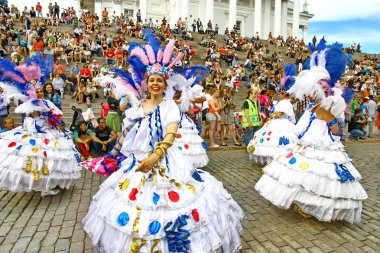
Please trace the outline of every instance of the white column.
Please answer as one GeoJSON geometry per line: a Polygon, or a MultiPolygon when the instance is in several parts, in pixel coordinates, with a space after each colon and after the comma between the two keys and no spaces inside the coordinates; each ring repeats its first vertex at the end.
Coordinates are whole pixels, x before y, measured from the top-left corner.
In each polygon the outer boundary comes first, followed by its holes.
{"type": "Polygon", "coordinates": [[[281,4],[282,4],[281,0],[275,0],[275,5],[274,22],[274,31],[273,35],[276,37],[281,34],[281,4]]]}
{"type": "Polygon", "coordinates": [[[95,12],[98,16],[101,22],[102,18],[102,4],[101,0],[95,0],[94,9],[94,14],[95,12]]]}
{"type": "Polygon", "coordinates": [[[182,18],[183,22],[187,16],[189,22],[189,0],[182,0],[181,3],[182,1],[181,5],[182,4],[181,9],[181,13],[180,17],[182,18]]]}
{"type": "Polygon", "coordinates": [[[293,0],[293,27],[292,31],[293,37],[294,37],[298,36],[299,26],[299,20],[300,4],[300,0],[293,0]]]}
{"type": "Polygon", "coordinates": [[[303,26],[303,39],[306,44],[308,41],[308,27],[307,26],[303,26]]]}
{"type": "MultiPolygon", "coordinates": [[[[81,6],[80,4],[80,0],[77,0],[75,1],[73,6],[76,13],[76,15],[79,19],[80,15],[81,6]]],[[[45,17],[46,13],[45,14],[43,9],[43,12],[45,17]]]]}
{"type": "Polygon", "coordinates": [[[214,28],[215,25],[214,20],[214,0],[207,0],[206,5],[206,17],[205,24],[207,28],[207,24],[210,19],[211,21],[211,22],[214,28]]]}
{"type": "Polygon", "coordinates": [[[147,1],[145,0],[140,0],[140,4],[139,8],[141,13],[141,19],[144,23],[144,21],[147,17],[147,1]]]}
{"type": "MultiPolygon", "coordinates": [[[[263,32],[262,37],[265,39],[267,39],[268,36],[270,31],[271,23],[270,24],[271,18],[271,1],[267,0],[264,0],[264,8],[263,25],[263,32]]],[[[273,36],[273,33],[272,34],[273,36]]]]}
{"type": "Polygon", "coordinates": [[[287,28],[288,30],[288,0],[286,0],[282,2],[282,6],[281,23],[281,34],[285,40],[287,40],[286,39],[288,35],[287,28]]]}
{"type": "Polygon", "coordinates": [[[230,0],[229,5],[229,20],[228,27],[229,31],[231,31],[236,23],[236,15],[237,9],[236,11],[237,5],[237,0],[230,0]]]}
{"type": "Polygon", "coordinates": [[[262,34],[261,33],[261,14],[262,0],[255,0],[254,17],[254,34],[255,36],[257,31],[261,39],[262,34]]]}

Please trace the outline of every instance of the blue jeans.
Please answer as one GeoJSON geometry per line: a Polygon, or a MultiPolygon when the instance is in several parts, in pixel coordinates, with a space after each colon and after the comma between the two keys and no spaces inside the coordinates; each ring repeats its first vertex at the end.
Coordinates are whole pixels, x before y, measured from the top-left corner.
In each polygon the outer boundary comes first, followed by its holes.
{"type": "Polygon", "coordinates": [[[93,147],[95,151],[97,156],[103,156],[107,154],[107,153],[111,151],[115,144],[115,141],[113,141],[109,142],[106,146],[107,150],[105,151],[102,150],[102,145],[99,143],[94,141],[93,143],[93,147]]]}
{"type": "Polygon", "coordinates": [[[252,140],[255,133],[257,131],[260,129],[260,126],[254,126],[252,129],[252,130],[248,127],[246,128],[246,132],[244,137],[244,141],[246,148],[251,140],[252,140]]]}
{"type": "Polygon", "coordinates": [[[367,132],[364,130],[356,129],[352,129],[354,130],[351,130],[349,138],[351,139],[363,137],[365,136],[367,132]]]}

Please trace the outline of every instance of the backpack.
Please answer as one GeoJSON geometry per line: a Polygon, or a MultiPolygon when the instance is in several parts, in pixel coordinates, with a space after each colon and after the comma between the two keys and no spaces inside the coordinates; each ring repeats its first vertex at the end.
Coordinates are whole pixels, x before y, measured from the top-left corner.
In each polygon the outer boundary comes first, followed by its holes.
{"type": "Polygon", "coordinates": [[[109,111],[109,107],[108,103],[103,104],[103,103],[101,104],[102,110],[101,108],[100,116],[101,118],[105,118],[107,116],[109,111]]]}

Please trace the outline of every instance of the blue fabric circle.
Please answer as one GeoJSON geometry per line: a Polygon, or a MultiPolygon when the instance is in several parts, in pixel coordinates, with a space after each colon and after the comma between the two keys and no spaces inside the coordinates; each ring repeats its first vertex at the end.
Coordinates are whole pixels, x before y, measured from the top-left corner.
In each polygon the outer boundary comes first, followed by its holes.
{"type": "Polygon", "coordinates": [[[15,131],[14,136],[19,135],[22,133],[20,132],[16,132],[15,131]]]}
{"type": "Polygon", "coordinates": [[[15,149],[20,150],[22,147],[22,145],[20,145],[15,149]]]}
{"type": "Polygon", "coordinates": [[[149,232],[153,235],[157,234],[159,231],[161,227],[161,225],[159,221],[154,221],[150,224],[149,228],[149,232]]]}
{"type": "Polygon", "coordinates": [[[128,224],[129,220],[129,216],[126,212],[122,212],[118,217],[117,219],[117,223],[121,226],[124,226],[128,224]]]}
{"type": "Polygon", "coordinates": [[[180,146],[178,146],[179,150],[182,150],[182,147],[180,146]]]}
{"type": "Polygon", "coordinates": [[[153,199],[153,203],[156,205],[160,198],[160,196],[156,193],[154,191],[153,199]]]}
{"type": "Polygon", "coordinates": [[[203,180],[199,174],[198,171],[195,170],[193,174],[192,175],[192,176],[195,180],[199,182],[203,182],[203,180]]]}
{"type": "Polygon", "coordinates": [[[264,139],[262,137],[260,140],[260,143],[263,143],[264,141],[264,139]]]}
{"type": "Polygon", "coordinates": [[[36,140],[32,139],[31,140],[30,138],[29,143],[34,146],[36,144],[36,140]]]}
{"type": "Polygon", "coordinates": [[[265,136],[266,134],[266,132],[264,132],[263,131],[262,136],[265,136]]]}
{"type": "Polygon", "coordinates": [[[294,157],[292,157],[289,161],[290,164],[292,165],[296,163],[296,158],[294,157]]]}

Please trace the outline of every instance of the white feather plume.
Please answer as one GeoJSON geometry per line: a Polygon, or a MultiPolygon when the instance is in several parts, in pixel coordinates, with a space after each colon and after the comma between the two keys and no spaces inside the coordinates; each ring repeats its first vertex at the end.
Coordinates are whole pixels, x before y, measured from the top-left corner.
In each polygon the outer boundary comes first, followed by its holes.
{"type": "Polygon", "coordinates": [[[138,107],[140,102],[136,95],[130,90],[127,87],[123,82],[123,81],[113,78],[109,76],[101,76],[96,78],[95,77],[95,82],[99,84],[101,87],[105,88],[109,88],[115,96],[116,99],[120,99],[125,96],[127,97],[133,108],[134,107],[138,107]]]}
{"type": "Polygon", "coordinates": [[[296,78],[295,84],[289,89],[288,93],[299,99],[303,99],[305,97],[310,96],[314,96],[317,98],[323,98],[325,95],[323,90],[318,83],[318,81],[323,80],[329,80],[330,78],[329,74],[325,68],[318,66],[314,66],[309,70],[305,70],[299,73],[299,74],[296,78]]]}

